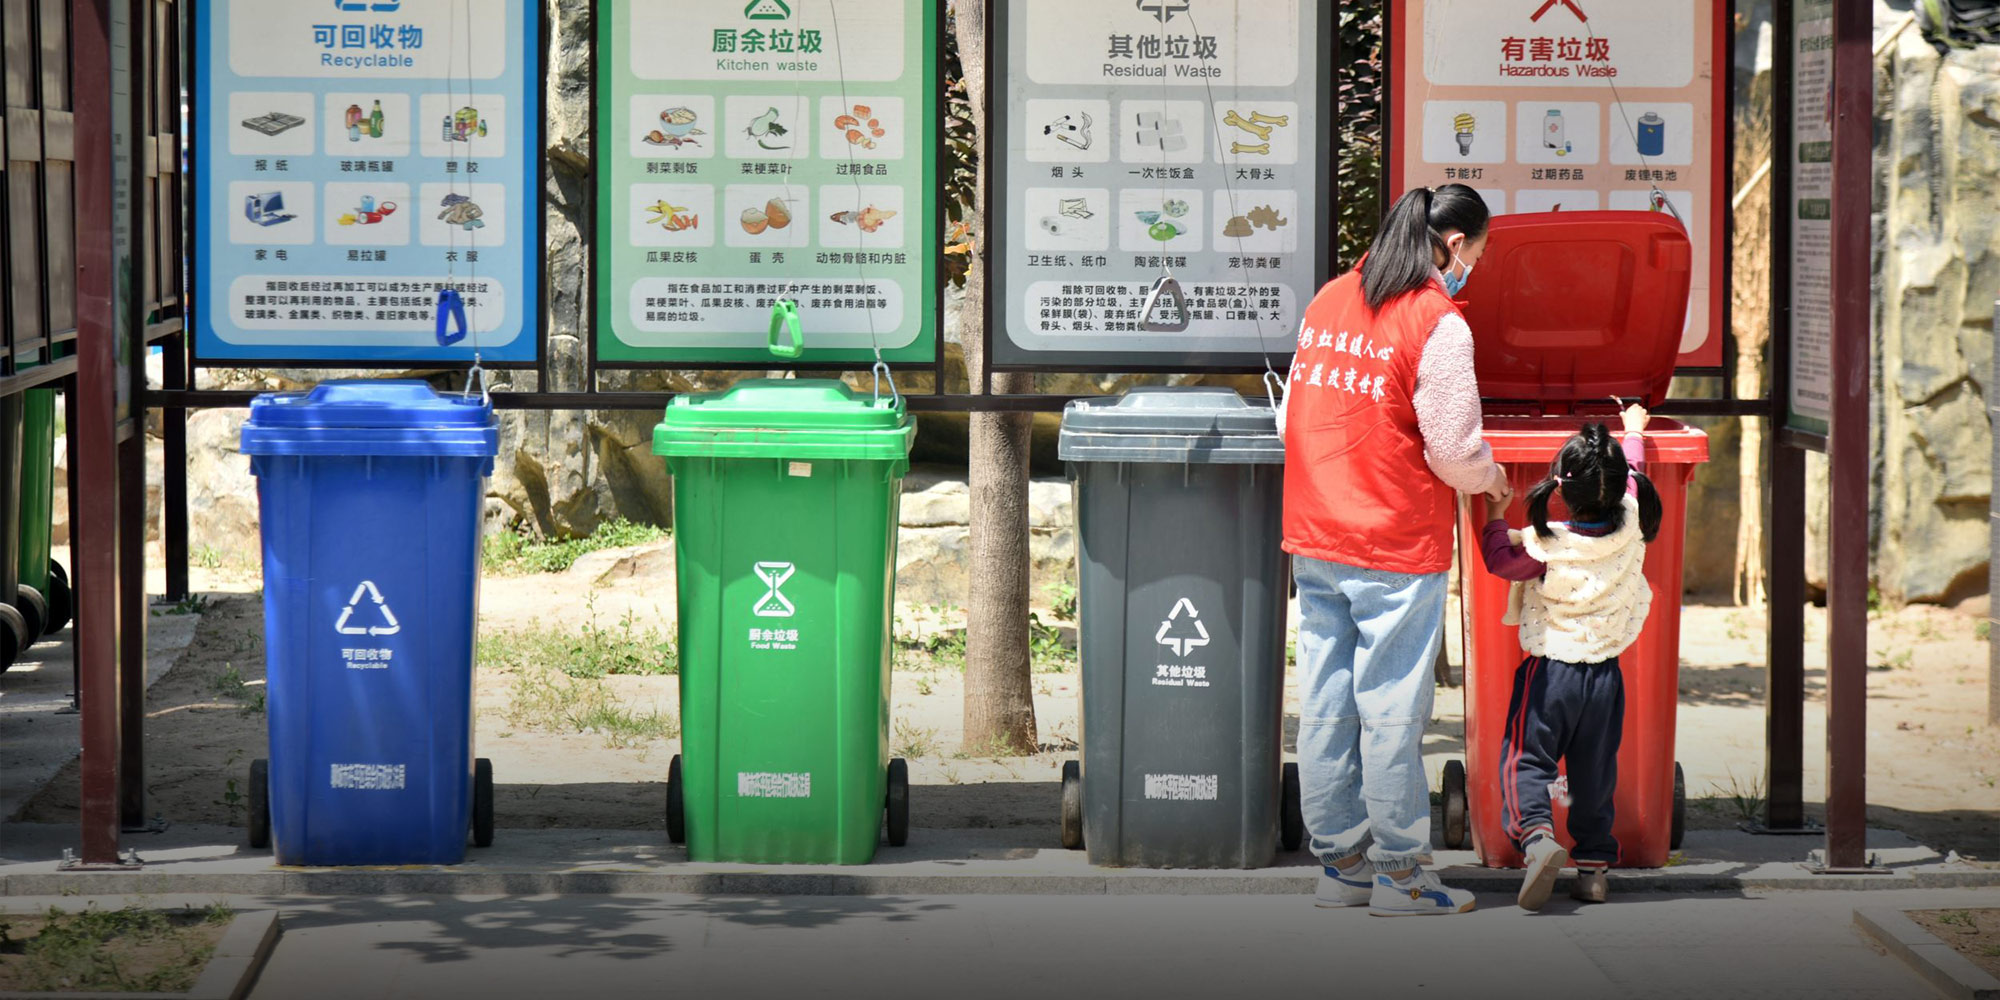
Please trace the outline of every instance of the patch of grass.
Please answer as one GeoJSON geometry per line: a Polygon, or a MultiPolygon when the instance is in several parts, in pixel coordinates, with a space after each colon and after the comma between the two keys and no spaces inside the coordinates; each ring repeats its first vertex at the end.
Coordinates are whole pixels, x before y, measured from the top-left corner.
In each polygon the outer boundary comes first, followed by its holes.
{"type": "Polygon", "coordinates": [[[15,940],[13,924],[0,925],[0,951],[11,956],[0,964],[0,988],[34,991],[111,991],[180,993],[190,990],[209,959],[222,930],[235,914],[224,904],[172,912],[131,906],[111,911],[91,905],[77,912],[50,907],[34,934],[15,940]]]}
{"type": "Polygon", "coordinates": [[[1965,910],[1956,910],[1941,912],[1936,919],[1942,924],[1971,928],[1975,926],[1972,912],[1965,910]]]}
{"type": "Polygon", "coordinates": [[[1054,618],[1063,622],[1076,622],[1078,617],[1078,591],[1074,585],[1065,580],[1050,585],[1046,590],[1052,601],[1051,611],[1054,618]]]}
{"type": "Polygon", "coordinates": [[[248,683],[233,663],[226,663],[223,673],[214,680],[214,687],[218,695],[238,703],[242,715],[262,714],[266,709],[266,694],[261,686],[254,686],[248,683]]]}
{"type": "Polygon", "coordinates": [[[1990,641],[1991,635],[1992,624],[1991,620],[1981,620],[1975,624],[1974,630],[1975,638],[1980,641],[1990,641]]]}
{"type": "Polygon", "coordinates": [[[1672,853],[1666,861],[1665,866],[1670,868],[1683,866],[1688,863],[1685,853],[1677,851],[1672,853]]]}
{"type": "Polygon", "coordinates": [[[609,628],[599,624],[593,607],[586,622],[573,631],[540,627],[539,621],[531,629],[482,636],[478,642],[477,663],[483,668],[518,670],[547,665],[575,678],[594,679],[612,675],[656,676],[678,674],[678,651],[674,636],[649,625],[642,626],[630,610],[609,628]]]}
{"type": "Polygon", "coordinates": [[[1753,777],[1747,785],[1741,782],[1731,770],[1728,774],[1729,787],[1725,789],[1718,783],[1711,783],[1721,795],[1722,802],[1733,808],[1742,822],[1753,823],[1760,822],[1766,800],[1766,792],[1762,777],[1753,777]]]}
{"type": "Polygon", "coordinates": [[[901,669],[914,671],[936,669],[947,669],[962,673],[966,663],[966,636],[963,628],[939,633],[926,637],[898,636],[896,640],[896,662],[901,669]]]}
{"type": "Polygon", "coordinates": [[[488,572],[515,574],[556,573],[567,571],[582,555],[605,549],[641,545],[667,537],[667,530],[652,525],[638,524],[620,518],[602,524],[587,537],[553,541],[536,539],[519,532],[505,531],[487,535],[482,544],[483,565],[488,572]]]}
{"type": "Polygon", "coordinates": [[[931,756],[938,748],[936,727],[919,727],[905,720],[898,719],[894,727],[894,737],[891,748],[891,756],[909,759],[916,759],[931,756]]]}
{"type": "Polygon", "coordinates": [[[914,681],[917,692],[920,696],[927,696],[933,693],[934,687],[934,680],[932,676],[927,674],[921,674],[914,681]]]}
{"type": "Polygon", "coordinates": [[[193,594],[173,604],[154,608],[151,613],[153,617],[187,615],[191,614],[198,615],[206,613],[209,607],[210,601],[207,595],[193,594]]]}
{"type": "Polygon", "coordinates": [[[219,569],[225,561],[223,552],[214,546],[207,544],[202,544],[191,548],[188,558],[191,565],[210,570],[219,569]]]}
{"type": "Polygon", "coordinates": [[[1031,613],[1029,622],[1030,634],[1030,659],[1032,670],[1038,673],[1061,673],[1074,669],[1078,663],[1078,653],[1063,641],[1061,629],[1056,626],[1043,623],[1037,614],[1031,613]]]}
{"type": "Polygon", "coordinates": [[[617,749],[636,747],[652,741],[676,738],[681,733],[678,720],[654,710],[636,708],[620,700],[599,678],[574,677],[549,664],[522,671],[505,714],[508,721],[525,729],[601,735],[607,747],[617,749]]]}

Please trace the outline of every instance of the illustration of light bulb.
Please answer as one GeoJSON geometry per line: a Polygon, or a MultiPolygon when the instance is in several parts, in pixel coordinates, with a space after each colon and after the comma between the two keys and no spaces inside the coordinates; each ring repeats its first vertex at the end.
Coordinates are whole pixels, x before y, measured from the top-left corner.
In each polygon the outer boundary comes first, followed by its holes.
{"type": "Polygon", "coordinates": [[[1468,113],[1459,113],[1454,120],[1454,126],[1458,146],[1462,157],[1469,157],[1473,140],[1476,123],[1474,116],[1468,113]]]}

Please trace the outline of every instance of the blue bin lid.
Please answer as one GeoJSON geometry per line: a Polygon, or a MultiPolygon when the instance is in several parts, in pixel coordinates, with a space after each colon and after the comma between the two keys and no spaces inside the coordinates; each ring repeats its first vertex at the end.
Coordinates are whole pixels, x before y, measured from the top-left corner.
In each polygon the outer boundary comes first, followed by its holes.
{"type": "Polygon", "coordinates": [[[1058,440],[1059,458],[1069,461],[1187,464],[1283,464],[1284,444],[1276,429],[1275,411],[1267,405],[1253,405],[1227,387],[1140,387],[1119,396],[1077,400],[1065,407],[1058,440]]]}
{"type": "Polygon", "coordinates": [[[323,382],[307,392],[261,394],[253,400],[241,434],[241,452],[247,455],[384,456],[493,458],[498,450],[498,428],[490,403],[477,397],[438,394],[428,383],[417,380],[357,380],[323,382]]]}

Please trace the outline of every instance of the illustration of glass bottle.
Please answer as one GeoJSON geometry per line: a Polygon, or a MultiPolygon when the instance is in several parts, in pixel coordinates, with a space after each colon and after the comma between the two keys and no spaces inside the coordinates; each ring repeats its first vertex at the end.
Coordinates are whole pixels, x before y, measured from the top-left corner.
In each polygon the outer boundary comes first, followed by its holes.
{"type": "Polygon", "coordinates": [[[1572,150],[1566,136],[1566,123],[1561,109],[1547,109],[1544,121],[1544,144],[1546,148],[1556,151],[1559,156],[1566,155],[1572,150]]]}
{"type": "Polygon", "coordinates": [[[379,98],[373,102],[373,107],[369,119],[369,135],[374,138],[379,138],[383,137],[384,116],[379,98]]]}

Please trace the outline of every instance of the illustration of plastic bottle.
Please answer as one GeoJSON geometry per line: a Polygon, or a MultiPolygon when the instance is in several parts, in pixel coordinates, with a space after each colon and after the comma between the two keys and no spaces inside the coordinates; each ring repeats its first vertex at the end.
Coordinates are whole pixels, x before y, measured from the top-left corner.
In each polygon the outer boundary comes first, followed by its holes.
{"type": "Polygon", "coordinates": [[[1572,150],[1566,138],[1566,123],[1561,109],[1549,109],[1545,115],[1543,132],[1545,148],[1557,151],[1557,155],[1566,155],[1572,150]]]}

